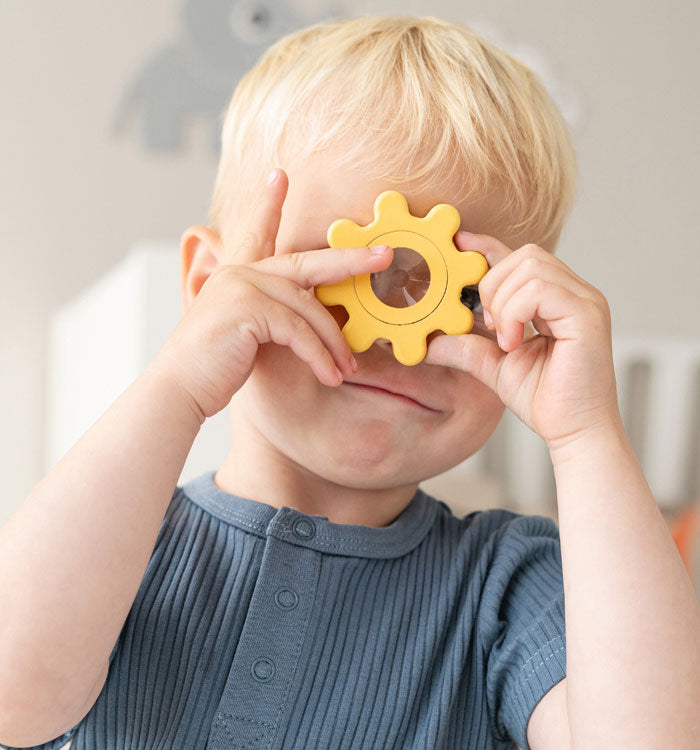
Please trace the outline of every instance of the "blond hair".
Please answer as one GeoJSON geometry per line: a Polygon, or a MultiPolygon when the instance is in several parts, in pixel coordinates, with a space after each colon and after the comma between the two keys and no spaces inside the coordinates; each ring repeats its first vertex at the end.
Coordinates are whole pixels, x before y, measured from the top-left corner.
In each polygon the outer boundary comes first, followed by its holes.
{"type": "Polygon", "coordinates": [[[319,23],[284,36],[271,46],[238,83],[226,112],[222,130],[221,153],[210,209],[209,225],[223,237],[232,216],[247,208],[272,167],[282,165],[283,153],[297,159],[326,148],[342,146],[342,159],[330,165],[341,178],[344,163],[366,170],[367,177],[396,182],[415,180],[426,189],[457,184],[462,188],[453,201],[480,199],[496,188],[503,199],[497,221],[507,221],[508,232],[530,232],[528,241],[541,244],[558,233],[573,204],[577,164],[566,121],[533,71],[462,24],[426,17],[364,15],[350,20],[319,23]]]}

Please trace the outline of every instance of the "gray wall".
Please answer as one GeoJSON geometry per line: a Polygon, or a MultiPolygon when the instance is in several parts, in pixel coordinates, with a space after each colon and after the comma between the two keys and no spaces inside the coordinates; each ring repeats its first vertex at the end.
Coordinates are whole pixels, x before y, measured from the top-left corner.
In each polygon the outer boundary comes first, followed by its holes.
{"type": "MultiPolygon", "coordinates": [[[[119,139],[108,132],[117,102],[131,79],[156,50],[179,36],[180,1],[137,2],[6,0],[0,5],[0,151],[1,343],[0,396],[4,427],[0,435],[0,458],[4,489],[0,501],[0,523],[7,517],[41,476],[44,410],[43,395],[47,315],[122,258],[133,243],[144,238],[178,239],[184,227],[204,222],[215,171],[208,128],[201,121],[188,124],[184,148],[171,154],[146,151],[136,125],[119,139]]],[[[345,4],[355,11],[437,15],[496,27],[515,43],[530,45],[542,52],[560,78],[575,88],[580,106],[576,143],[581,170],[577,205],[561,240],[559,256],[577,273],[606,293],[613,314],[613,333],[700,337],[697,285],[700,280],[700,257],[697,239],[700,111],[698,96],[700,4],[687,0],[668,3],[615,0],[588,3],[479,1],[395,2],[345,4]]]]}

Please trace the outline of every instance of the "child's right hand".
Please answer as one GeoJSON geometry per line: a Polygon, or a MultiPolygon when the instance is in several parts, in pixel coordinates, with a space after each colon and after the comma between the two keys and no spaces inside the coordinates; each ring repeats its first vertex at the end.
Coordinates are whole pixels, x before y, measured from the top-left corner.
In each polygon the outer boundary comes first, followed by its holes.
{"type": "Polygon", "coordinates": [[[351,276],[385,270],[391,263],[393,251],[385,246],[383,252],[374,253],[367,247],[321,249],[275,255],[275,243],[288,184],[285,172],[278,168],[277,180],[266,185],[244,243],[237,249],[236,256],[240,261],[234,265],[220,265],[208,278],[152,364],[161,368],[179,385],[198,413],[201,423],[224,408],[251,373],[259,345],[270,342],[290,347],[297,356],[307,362],[323,385],[336,386],[355,372],[351,364],[352,352],[333,315],[314,295],[313,286],[340,282],[351,276]]]}

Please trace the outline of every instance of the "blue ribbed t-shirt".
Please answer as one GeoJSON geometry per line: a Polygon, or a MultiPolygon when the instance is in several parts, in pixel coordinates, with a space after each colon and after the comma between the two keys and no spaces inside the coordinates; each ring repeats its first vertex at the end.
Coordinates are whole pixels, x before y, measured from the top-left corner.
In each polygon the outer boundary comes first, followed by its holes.
{"type": "Polygon", "coordinates": [[[108,678],[93,707],[78,725],[59,738],[35,748],[55,750],[71,739],[71,750],[183,750],[438,749],[527,748],[526,727],[531,712],[542,696],[566,675],[564,601],[558,528],[552,519],[500,509],[478,511],[457,519],[447,505],[418,488],[407,508],[387,527],[329,523],[329,518],[235,496],[217,487],[212,470],[174,490],[140,588],[112,653],[108,678]]]}

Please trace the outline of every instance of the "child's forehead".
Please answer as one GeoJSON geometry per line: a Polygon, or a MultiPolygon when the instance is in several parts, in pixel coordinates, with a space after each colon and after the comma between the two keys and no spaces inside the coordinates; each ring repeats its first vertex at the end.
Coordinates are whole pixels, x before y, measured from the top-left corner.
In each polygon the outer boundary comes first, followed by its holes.
{"type": "Polygon", "coordinates": [[[334,221],[342,218],[349,219],[362,226],[369,224],[374,218],[374,203],[377,196],[385,190],[398,190],[407,198],[409,210],[413,215],[423,217],[438,203],[448,203],[456,207],[460,213],[462,229],[479,233],[496,234],[499,230],[494,220],[499,206],[498,199],[492,197],[487,200],[460,200],[457,189],[447,183],[442,189],[422,189],[413,181],[402,182],[373,179],[357,169],[345,169],[341,172],[329,168],[323,169],[312,161],[300,168],[288,170],[289,187],[285,203],[280,231],[287,228],[294,245],[298,246],[301,232],[305,246],[309,248],[327,247],[327,230],[334,221]]]}

